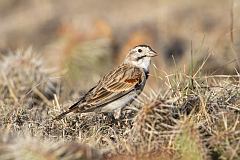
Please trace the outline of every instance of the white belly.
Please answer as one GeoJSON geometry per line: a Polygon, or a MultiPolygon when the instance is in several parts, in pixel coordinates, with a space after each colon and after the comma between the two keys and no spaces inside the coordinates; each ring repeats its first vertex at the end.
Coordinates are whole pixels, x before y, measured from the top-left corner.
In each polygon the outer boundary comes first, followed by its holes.
{"type": "Polygon", "coordinates": [[[101,112],[111,112],[117,109],[124,107],[130,102],[132,102],[137,95],[135,91],[134,91],[130,93],[110,103],[104,106],[101,110],[101,112]]]}

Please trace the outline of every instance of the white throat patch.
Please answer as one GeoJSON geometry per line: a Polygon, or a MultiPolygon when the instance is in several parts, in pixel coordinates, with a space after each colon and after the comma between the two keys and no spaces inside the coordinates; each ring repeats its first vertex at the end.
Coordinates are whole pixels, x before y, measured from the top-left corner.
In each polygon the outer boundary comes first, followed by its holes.
{"type": "Polygon", "coordinates": [[[136,62],[137,61],[133,61],[132,64],[140,68],[142,68],[146,71],[150,70],[149,69],[149,67],[151,60],[151,58],[149,57],[145,57],[141,59],[136,62]]]}

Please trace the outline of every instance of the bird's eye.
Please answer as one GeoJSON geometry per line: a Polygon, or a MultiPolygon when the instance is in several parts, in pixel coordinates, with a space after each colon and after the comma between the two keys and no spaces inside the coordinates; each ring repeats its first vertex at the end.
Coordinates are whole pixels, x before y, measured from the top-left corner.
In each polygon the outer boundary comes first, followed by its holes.
{"type": "Polygon", "coordinates": [[[141,53],[142,51],[142,49],[138,49],[138,52],[141,53]]]}

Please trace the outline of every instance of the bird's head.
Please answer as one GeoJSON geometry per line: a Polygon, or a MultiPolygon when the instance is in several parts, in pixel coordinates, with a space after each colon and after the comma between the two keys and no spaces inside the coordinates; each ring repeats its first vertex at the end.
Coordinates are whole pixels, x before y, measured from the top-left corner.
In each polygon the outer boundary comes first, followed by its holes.
{"type": "Polygon", "coordinates": [[[154,57],[158,55],[150,46],[144,45],[138,45],[130,50],[129,53],[125,59],[124,63],[127,64],[135,65],[136,66],[142,68],[147,71],[151,61],[151,57],[154,57]]]}

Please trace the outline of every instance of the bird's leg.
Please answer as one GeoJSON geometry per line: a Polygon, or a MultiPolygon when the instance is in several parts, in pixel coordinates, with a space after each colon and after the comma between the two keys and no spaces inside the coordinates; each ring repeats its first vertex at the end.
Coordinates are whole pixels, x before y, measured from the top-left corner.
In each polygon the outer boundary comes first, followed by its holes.
{"type": "Polygon", "coordinates": [[[113,114],[114,118],[120,120],[121,116],[122,108],[118,108],[120,109],[115,109],[117,110],[113,111],[113,114]]]}
{"type": "Polygon", "coordinates": [[[115,117],[113,112],[105,112],[102,114],[106,117],[107,121],[111,122],[112,123],[117,123],[118,121],[115,117]]]}

